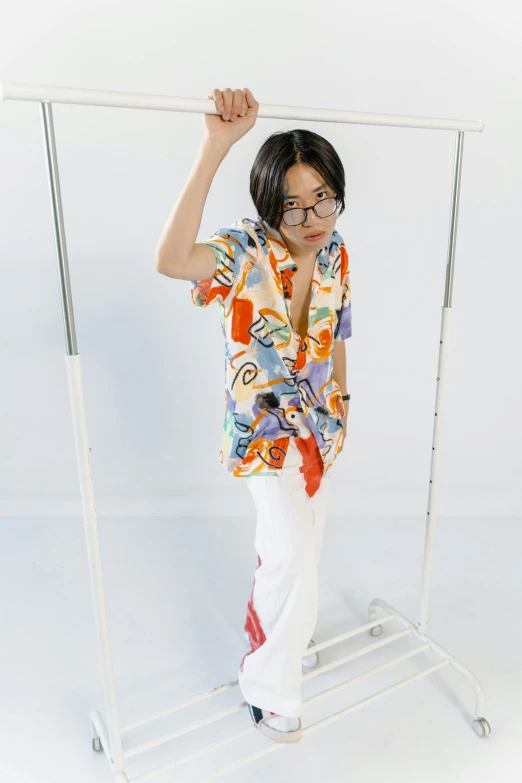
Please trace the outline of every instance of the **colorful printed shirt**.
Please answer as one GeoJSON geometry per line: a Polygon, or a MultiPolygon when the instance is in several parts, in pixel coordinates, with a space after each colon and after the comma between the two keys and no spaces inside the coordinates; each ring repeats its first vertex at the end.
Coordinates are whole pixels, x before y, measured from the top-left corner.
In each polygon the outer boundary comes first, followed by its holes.
{"type": "Polygon", "coordinates": [[[308,465],[307,470],[318,476],[329,470],[342,447],[344,406],[341,389],[333,377],[334,344],[351,336],[351,292],[348,255],[342,237],[334,230],[327,245],[318,252],[311,286],[308,331],[303,341],[291,322],[292,278],[297,268],[280,233],[258,218],[254,220],[245,218],[215,232],[206,242],[214,251],[217,266],[213,277],[203,281],[191,281],[191,295],[194,306],[203,307],[218,301],[221,325],[225,340],[225,413],[219,460],[233,476],[278,475],[283,465],[290,436],[294,437],[308,465]]]}

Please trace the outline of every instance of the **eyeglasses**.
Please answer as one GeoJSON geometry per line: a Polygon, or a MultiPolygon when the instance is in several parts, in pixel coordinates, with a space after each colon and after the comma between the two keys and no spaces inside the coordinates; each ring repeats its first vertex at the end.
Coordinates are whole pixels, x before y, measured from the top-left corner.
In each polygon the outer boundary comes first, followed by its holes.
{"type": "Polygon", "coordinates": [[[321,200],[311,207],[305,208],[293,208],[283,211],[283,219],[289,226],[298,226],[306,220],[308,210],[312,209],[315,214],[319,217],[324,218],[333,214],[337,208],[338,202],[337,197],[331,197],[321,200]]]}

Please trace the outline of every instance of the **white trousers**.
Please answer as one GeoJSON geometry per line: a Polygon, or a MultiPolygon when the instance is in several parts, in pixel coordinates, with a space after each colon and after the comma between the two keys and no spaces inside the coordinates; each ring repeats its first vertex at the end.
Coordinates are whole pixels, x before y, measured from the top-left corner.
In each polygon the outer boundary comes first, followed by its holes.
{"type": "Polygon", "coordinates": [[[245,479],[254,500],[257,512],[255,544],[258,560],[245,626],[252,647],[241,660],[238,682],[244,698],[248,703],[284,716],[297,717],[302,716],[302,698],[301,694],[302,662],[316,625],[318,609],[318,589],[317,568],[321,554],[330,480],[328,473],[322,473],[322,464],[315,440],[311,440],[307,438],[290,438],[285,461],[278,476],[252,476],[245,479]]]}

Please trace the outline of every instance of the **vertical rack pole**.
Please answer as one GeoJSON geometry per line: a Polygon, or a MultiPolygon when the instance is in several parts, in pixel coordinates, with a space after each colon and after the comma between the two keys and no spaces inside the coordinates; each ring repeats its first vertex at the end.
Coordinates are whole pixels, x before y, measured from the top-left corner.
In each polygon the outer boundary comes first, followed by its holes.
{"type": "Polygon", "coordinates": [[[114,678],[109,640],[108,625],[102,577],[97,522],[91,471],[80,359],[77,348],[72,297],[71,293],[55,138],[51,103],[41,103],[43,132],[55,234],[61,297],[65,332],[67,368],[83,513],[98,638],[100,651],[110,748],[104,748],[114,773],[124,773],[121,741],[117,713],[114,678]]]}
{"type": "Polygon", "coordinates": [[[426,526],[420,619],[417,626],[421,633],[426,633],[428,622],[429,599],[431,578],[434,532],[440,459],[440,448],[442,429],[442,420],[447,371],[448,342],[451,323],[454,263],[457,229],[464,137],[464,131],[457,131],[452,191],[449,238],[444,301],[442,312],[434,423],[426,526]]]}

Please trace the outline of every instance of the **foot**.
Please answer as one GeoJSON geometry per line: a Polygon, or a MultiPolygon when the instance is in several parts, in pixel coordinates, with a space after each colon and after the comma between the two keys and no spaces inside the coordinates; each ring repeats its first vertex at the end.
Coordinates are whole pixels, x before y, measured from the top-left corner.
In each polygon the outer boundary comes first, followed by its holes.
{"type": "MultiPolygon", "coordinates": [[[[304,656],[302,660],[302,664],[307,668],[315,668],[318,663],[318,653],[314,652],[308,655],[304,656]]],[[[317,643],[313,639],[308,643],[308,648],[312,647],[317,643]]]]}
{"type": "Polygon", "coordinates": [[[274,742],[284,743],[299,742],[302,738],[302,726],[301,717],[297,718],[282,716],[264,709],[248,704],[250,714],[253,721],[261,733],[266,736],[274,742]]]}

